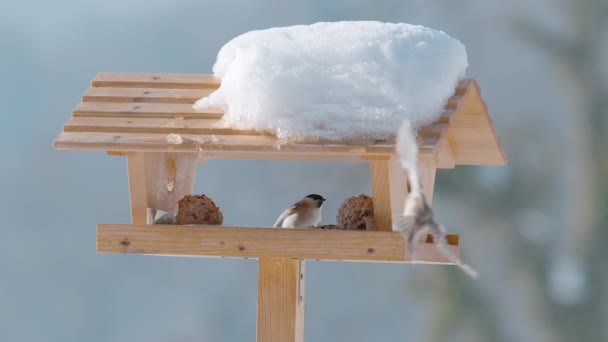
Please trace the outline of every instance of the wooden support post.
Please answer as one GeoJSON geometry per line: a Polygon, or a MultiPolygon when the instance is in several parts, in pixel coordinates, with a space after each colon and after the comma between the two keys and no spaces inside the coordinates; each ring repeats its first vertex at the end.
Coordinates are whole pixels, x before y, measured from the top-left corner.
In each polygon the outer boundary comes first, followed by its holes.
{"type": "Polygon", "coordinates": [[[184,196],[192,193],[195,177],[197,158],[197,154],[191,153],[145,152],[128,152],[127,157],[127,165],[129,184],[132,220],[133,224],[152,224],[157,210],[176,213],[178,208],[177,202],[184,196]]]}
{"type": "Polygon", "coordinates": [[[375,226],[375,230],[382,231],[388,231],[392,230],[392,223],[390,209],[390,203],[389,164],[387,160],[372,160],[370,163],[370,172],[372,184],[373,205],[375,226]]]}
{"type": "Polygon", "coordinates": [[[281,257],[259,257],[258,285],[257,328],[257,342],[303,342],[304,322],[304,262],[299,259],[293,259],[281,257]]]}
{"type": "Polygon", "coordinates": [[[144,152],[129,152],[126,156],[127,164],[128,180],[130,200],[131,218],[133,224],[147,224],[147,192],[145,178],[145,167],[144,152]]]}
{"type": "Polygon", "coordinates": [[[375,224],[376,230],[383,231],[392,231],[392,216],[398,215],[403,212],[405,194],[407,194],[407,179],[395,155],[388,160],[374,160],[370,161],[370,174],[371,174],[375,224]]]}
{"type": "Polygon", "coordinates": [[[454,134],[449,132],[447,137],[445,137],[439,148],[437,164],[437,167],[441,168],[452,169],[456,166],[451,140],[451,136],[454,134]]]}
{"type": "Polygon", "coordinates": [[[435,179],[436,171],[436,161],[434,156],[430,155],[419,155],[418,160],[418,172],[420,180],[422,187],[422,192],[430,206],[432,203],[433,195],[435,179]]]}
{"type": "Polygon", "coordinates": [[[177,202],[186,195],[191,194],[193,189],[198,155],[193,153],[172,153],[162,152],[160,153],[146,153],[145,162],[146,171],[147,201],[148,207],[154,210],[161,210],[176,213],[178,208],[177,202]]]}
{"type": "MultiPolygon", "coordinates": [[[[397,156],[393,155],[389,162],[389,182],[390,186],[389,190],[390,194],[391,214],[391,218],[395,216],[402,215],[404,208],[404,204],[407,193],[407,177],[399,162],[397,156]]],[[[390,230],[392,230],[392,226],[390,226],[390,230]]]]}

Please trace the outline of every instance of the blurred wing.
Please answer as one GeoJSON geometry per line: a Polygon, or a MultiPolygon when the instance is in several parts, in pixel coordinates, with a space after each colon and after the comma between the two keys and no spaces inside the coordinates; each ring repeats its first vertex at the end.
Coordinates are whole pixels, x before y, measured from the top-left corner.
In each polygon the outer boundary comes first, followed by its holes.
{"type": "Polygon", "coordinates": [[[398,216],[394,216],[393,219],[393,231],[397,231],[402,233],[403,234],[409,235],[413,230],[413,229],[415,222],[415,216],[411,215],[400,215],[398,216]]]}
{"type": "Polygon", "coordinates": [[[287,217],[293,213],[296,207],[297,206],[293,205],[285,210],[279,217],[273,226],[274,227],[282,227],[283,222],[287,217]]]}

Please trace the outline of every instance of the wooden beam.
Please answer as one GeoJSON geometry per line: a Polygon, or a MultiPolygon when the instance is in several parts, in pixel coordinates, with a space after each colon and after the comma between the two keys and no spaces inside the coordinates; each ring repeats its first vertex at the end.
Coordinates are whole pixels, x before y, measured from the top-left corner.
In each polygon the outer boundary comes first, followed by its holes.
{"type": "Polygon", "coordinates": [[[237,130],[229,128],[216,127],[218,121],[213,119],[208,119],[142,118],[118,117],[73,117],[64,124],[64,132],[117,133],[170,134],[211,135],[215,134],[222,135],[246,135],[250,136],[269,135],[265,132],[250,130],[237,130]]]}
{"type": "Polygon", "coordinates": [[[375,226],[375,230],[380,231],[392,231],[391,205],[389,175],[389,160],[374,160],[370,162],[370,170],[373,200],[373,205],[375,226]]]}
{"type": "Polygon", "coordinates": [[[145,179],[145,160],[143,152],[129,152],[126,157],[127,163],[127,167],[130,203],[131,219],[133,224],[143,224],[147,223],[147,189],[145,179]]]}
{"type": "Polygon", "coordinates": [[[303,342],[304,324],[304,295],[303,291],[304,273],[303,260],[280,257],[264,257],[259,259],[258,278],[257,334],[257,342],[303,342]]]}
{"type": "Polygon", "coordinates": [[[451,169],[455,168],[455,161],[454,156],[451,145],[450,138],[451,133],[449,133],[443,140],[440,145],[438,154],[437,159],[437,168],[451,169]]]}
{"type": "MultiPolygon", "coordinates": [[[[97,253],[127,253],[161,255],[252,258],[269,257],[280,257],[306,259],[381,262],[405,262],[405,255],[403,237],[397,232],[357,231],[348,231],[313,229],[260,228],[193,225],[147,225],[97,224],[97,253]]],[[[428,239],[416,247],[416,263],[428,263],[451,264],[428,239]]],[[[449,235],[448,240],[449,248],[454,255],[459,255],[459,240],[457,235],[449,235]]]]}
{"type": "Polygon", "coordinates": [[[75,117],[111,117],[134,118],[163,118],[172,119],[181,116],[190,118],[209,119],[213,119],[220,120],[223,116],[223,111],[215,109],[194,109],[191,104],[159,103],[149,103],[95,102],[85,102],[77,105],[73,110],[72,115],[75,117]]]}
{"type": "Polygon", "coordinates": [[[174,153],[160,152],[156,153],[140,152],[127,152],[127,164],[132,224],[153,224],[156,210],[177,213],[177,203],[184,196],[192,193],[195,177],[196,165],[198,161],[198,155],[189,153],[174,153]]]}
{"type": "Polygon", "coordinates": [[[422,188],[421,190],[429,204],[432,204],[435,180],[436,170],[436,162],[434,156],[424,155],[418,155],[418,172],[422,188]]]}
{"type": "MultiPolygon", "coordinates": [[[[281,155],[305,156],[318,155],[321,161],[330,159],[334,156],[340,157],[347,156],[361,160],[371,156],[385,155],[388,159],[393,152],[393,147],[389,142],[378,144],[368,141],[347,143],[347,142],[340,143],[325,141],[306,143],[278,144],[276,138],[268,136],[180,134],[181,143],[173,143],[167,140],[167,134],[161,133],[122,133],[100,132],[95,133],[85,132],[62,132],[54,142],[54,147],[58,149],[77,150],[100,150],[150,152],[179,152],[212,155],[217,158],[223,158],[224,154],[239,158],[248,159],[248,155],[273,155],[274,159],[281,155]]],[[[430,154],[434,153],[436,138],[429,138],[423,140],[419,148],[421,154],[430,154]]]]}
{"type": "Polygon", "coordinates": [[[197,155],[190,153],[168,153],[145,153],[145,173],[147,193],[147,206],[155,211],[160,210],[177,214],[178,205],[178,201],[186,195],[192,194],[196,173],[197,155]]]}
{"type": "MultiPolygon", "coordinates": [[[[401,166],[397,156],[394,154],[388,163],[388,170],[390,201],[391,218],[402,214],[404,210],[404,204],[408,189],[407,184],[407,177],[401,166]]],[[[392,226],[388,228],[392,231],[392,226]]]]}
{"type": "Polygon", "coordinates": [[[183,74],[161,73],[144,73],[122,72],[99,72],[92,81],[92,87],[125,87],[148,88],[218,88],[222,80],[209,74],[183,74]]]}
{"type": "Polygon", "coordinates": [[[175,89],[171,88],[167,89],[159,88],[125,88],[103,87],[94,87],[88,89],[82,97],[82,102],[122,102],[145,103],[179,103],[192,105],[197,100],[207,96],[215,90],[210,88],[202,89],[175,89]]]}

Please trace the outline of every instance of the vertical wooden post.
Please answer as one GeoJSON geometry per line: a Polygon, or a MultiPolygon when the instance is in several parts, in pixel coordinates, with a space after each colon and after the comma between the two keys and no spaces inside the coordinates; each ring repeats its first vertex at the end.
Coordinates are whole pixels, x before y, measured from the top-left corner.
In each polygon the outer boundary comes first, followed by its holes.
{"type": "Polygon", "coordinates": [[[189,153],[145,152],[128,152],[127,157],[127,164],[132,220],[132,224],[149,224],[153,223],[156,211],[160,210],[177,213],[177,202],[184,196],[192,193],[195,177],[197,158],[197,154],[189,153]]]}
{"type": "Polygon", "coordinates": [[[404,199],[407,193],[407,187],[406,176],[400,166],[396,156],[392,156],[390,160],[374,160],[370,161],[370,171],[372,183],[372,189],[374,209],[374,217],[376,230],[385,231],[392,231],[392,216],[402,214],[404,203],[404,199]]]}
{"type": "Polygon", "coordinates": [[[372,184],[373,206],[374,213],[375,229],[379,231],[388,231],[392,230],[391,208],[390,203],[389,164],[389,160],[372,160],[370,163],[370,172],[372,184]]]}
{"type": "Polygon", "coordinates": [[[146,171],[147,203],[148,207],[154,210],[162,210],[168,212],[172,212],[176,214],[178,209],[177,202],[186,195],[191,194],[193,189],[198,155],[194,153],[174,153],[162,152],[160,153],[146,153],[145,162],[146,171]]]}
{"type": "Polygon", "coordinates": [[[258,280],[257,332],[257,342],[303,342],[304,324],[304,260],[279,257],[263,257],[259,259],[258,280]]]}
{"type": "Polygon", "coordinates": [[[132,224],[147,224],[147,194],[145,172],[145,160],[143,152],[130,152],[126,154],[130,203],[132,224]]]}
{"type": "Polygon", "coordinates": [[[436,168],[436,161],[434,155],[418,155],[418,172],[420,180],[422,187],[422,192],[430,206],[431,203],[432,205],[434,186],[435,182],[436,168]]]}
{"type": "MultiPolygon", "coordinates": [[[[390,186],[389,190],[390,194],[391,211],[392,217],[403,214],[405,199],[407,195],[408,188],[407,187],[407,177],[399,162],[397,156],[393,155],[389,162],[389,182],[390,186]]],[[[390,227],[391,231],[392,227],[390,227]]]]}

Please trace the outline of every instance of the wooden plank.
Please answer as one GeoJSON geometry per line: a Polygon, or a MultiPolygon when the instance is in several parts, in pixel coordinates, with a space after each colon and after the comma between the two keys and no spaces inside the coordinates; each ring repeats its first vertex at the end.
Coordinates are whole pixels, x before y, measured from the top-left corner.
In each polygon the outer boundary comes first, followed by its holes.
{"type": "Polygon", "coordinates": [[[182,117],[185,118],[215,119],[219,119],[223,117],[223,112],[215,109],[194,109],[191,104],[151,103],[124,103],[102,102],[85,102],[77,105],[74,109],[72,114],[76,117],[81,116],[110,117],[120,117],[133,118],[137,117],[156,118],[164,118],[173,119],[182,117]]]}
{"type": "Polygon", "coordinates": [[[449,127],[450,126],[446,123],[442,122],[436,122],[434,123],[426,126],[419,129],[417,133],[418,136],[427,137],[436,137],[440,138],[444,136],[446,134],[449,127]]]}
{"type": "Polygon", "coordinates": [[[491,127],[488,116],[484,115],[472,115],[462,114],[454,116],[453,124],[453,128],[462,131],[491,131],[491,127]]]}
{"type": "Polygon", "coordinates": [[[147,196],[145,163],[144,154],[143,152],[131,152],[126,155],[130,203],[131,219],[133,224],[138,224],[153,223],[151,222],[147,222],[147,196]]]}
{"type": "Polygon", "coordinates": [[[474,81],[475,80],[468,78],[470,79],[464,79],[458,82],[455,92],[456,94],[463,95],[471,85],[474,81]]]}
{"type": "MultiPolygon", "coordinates": [[[[408,190],[407,181],[407,177],[399,162],[399,158],[395,155],[393,155],[388,163],[389,190],[390,196],[390,204],[391,218],[397,216],[402,215],[404,210],[404,205],[408,190]]],[[[392,231],[392,226],[390,228],[392,231]]]]}
{"type": "MultiPolygon", "coordinates": [[[[191,225],[147,225],[97,224],[97,253],[127,253],[161,255],[256,258],[265,257],[279,257],[303,259],[385,262],[405,262],[405,255],[403,238],[399,232],[373,231],[348,231],[308,229],[255,228],[191,225]]],[[[439,252],[434,244],[423,242],[416,246],[416,263],[432,263],[449,264],[450,262],[439,252]]],[[[457,236],[448,236],[448,247],[454,255],[459,255],[459,242],[457,236]]]]}
{"type": "Polygon", "coordinates": [[[258,293],[256,342],[303,342],[304,304],[300,287],[304,280],[304,272],[301,260],[278,257],[264,257],[259,259],[258,272],[258,293]]]}
{"type": "Polygon", "coordinates": [[[185,119],[153,118],[109,117],[72,117],[64,126],[64,132],[104,132],[127,133],[137,133],[168,134],[173,133],[198,135],[197,134],[209,135],[213,134],[224,135],[248,135],[252,136],[263,135],[271,135],[265,132],[250,130],[237,130],[229,128],[217,127],[217,120],[213,119],[193,119],[189,118],[185,119]]]}
{"type": "Polygon", "coordinates": [[[199,153],[199,161],[205,161],[211,159],[227,159],[250,160],[280,160],[334,162],[367,162],[371,160],[389,160],[390,154],[348,154],[328,152],[329,153],[308,153],[304,152],[292,153],[288,151],[282,152],[260,152],[250,151],[246,153],[242,152],[236,152],[223,150],[221,151],[208,150],[199,153]]]}
{"type": "Polygon", "coordinates": [[[191,105],[199,99],[207,96],[215,90],[209,88],[201,89],[176,89],[154,88],[126,88],[104,87],[93,87],[88,89],[82,97],[82,102],[117,102],[140,103],[164,103],[187,104],[191,105]]]}
{"type": "Polygon", "coordinates": [[[177,214],[178,206],[178,201],[186,195],[192,194],[196,173],[197,155],[192,153],[145,153],[145,164],[147,196],[147,207],[156,210],[160,210],[177,214]]]}
{"type": "Polygon", "coordinates": [[[148,88],[218,88],[221,82],[220,79],[208,74],[184,74],[162,73],[142,73],[120,72],[101,72],[96,75],[92,82],[92,87],[125,87],[148,88]]]}
{"type": "Polygon", "coordinates": [[[391,203],[389,177],[389,160],[377,160],[375,161],[370,161],[370,171],[373,199],[373,205],[375,226],[375,230],[380,231],[392,231],[392,224],[391,203]]]}
{"type": "Polygon", "coordinates": [[[452,169],[456,166],[454,154],[452,150],[449,133],[448,136],[444,138],[439,148],[439,152],[437,156],[437,168],[452,169]]]}
{"type": "Polygon", "coordinates": [[[449,133],[453,133],[453,142],[454,146],[459,147],[473,148],[482,149],[495,149],[497,154],[499,154],[497,148],[497,143],[494,135],[489,131],[462,131],[458,129],[454,129],[449,133]]]}
{"type": "Polygon", "coordinates": [[[432,204],[434,187],[435,182],[436,166],[436,162],[434,156],[418,156],[418,172],[422,188],[421,190],[429,204],[432,204]]]}
{"type": "Polygon", "coordinates": [[[456,109],[460,104],[463,98],[463,95],[458,94],[454,94],[453,96],[449,98],[445,107],[447,109],[456,109]]]}
{"type": "Polygon", "coordinates": [[[458,165],[479,165],[498,166],[502,166],[506,165],[507,161],[497,153],[495,148],[486,149],[476,148],[470,148],[458,147],[454,149],[454,153],[457,157],[456,159],[458,165]]]}
{"type": "MultiPolygon", "coordinates": [[[[357,145],[329,143],[325,144],[319,141],[315,143],[297,143],[278,145],[275,137],[267,136],[218,135],[193,135],[181,134],[181,143],[173,144],[168,141],[166,134],[111,133],[64,132],[57,137],[54,142],[54,147],[58,149],[73,150],[90,150],[143,151],[150,151],[195,152],[200,154],[213,153],[216,157],[221,156],[224,152],[232,154],[232,158],[240,152],[246,160],[248,153],[256,152],[266,154],[283,154],[288,153],[292,154],[311,155],[346,156],[381,155],[389,155],[393,153],[393,146],[389,144],[375,145],[357,145]]],[[[428,139],[432,142],[420,147],[420,154],[434,153],[434,147],[430,143],[435,143],[436,139],[428,139]]]]}
{"type": "Polygon", "coordinates": [[[481,90],[475,81],[472,81],[465,95],[461,102],[460,106],[462,115],[488,115],[488,109],[487,105],[481,96],[481,90]]]}
{"type": "Polygon", "coordinates": [[[455,164],[462,165],[506,165],[507,159],[501,147],[492,121],[488,114],[487,106],[481,97],[481,91],[475,80],[470,80],[461,102],[451,120],[451,125],[448,131],[449,140],[455,164]]]}

